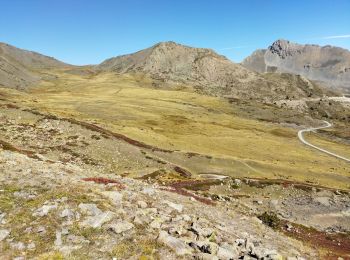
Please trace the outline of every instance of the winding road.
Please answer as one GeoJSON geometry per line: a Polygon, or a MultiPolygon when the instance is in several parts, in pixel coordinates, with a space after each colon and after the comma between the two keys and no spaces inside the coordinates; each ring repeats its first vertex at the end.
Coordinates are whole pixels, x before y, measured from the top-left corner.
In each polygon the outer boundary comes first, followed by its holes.
{"type": "Polygon", "coordinates": [[[327,154],[343,160],[350,162],[350,159],[344,157],[331,152],[319,147],[312,144],[308,142],[304,139],[303,134],[304,132],[308,132],[317,130],[331,127],[333,125],[327,121],[323,121],[326,125],[314,128],[309,128],[298,131],[298,137],[302,143],[327,154]]]}

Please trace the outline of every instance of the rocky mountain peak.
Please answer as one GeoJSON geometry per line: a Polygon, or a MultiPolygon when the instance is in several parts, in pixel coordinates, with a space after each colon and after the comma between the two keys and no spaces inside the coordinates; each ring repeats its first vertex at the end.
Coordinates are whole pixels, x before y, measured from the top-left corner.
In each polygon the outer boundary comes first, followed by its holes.
{"type": "Polygon", "coordinates": [[[289,56],[292,56],[296,54],[301,54],[301,50],[300,49],[301,45],[294,43],[291,42],[287,40],[280,39],[276,41],[273,44],[268,47],[268,49],[271,53],[279,55],[282,59],[284,59],[289,56]]]}
{"type": "Polygon", "coordinates": [[[350,51],[346,49],[327,45],[328,46],[321,46],[309,44],[304,45],[291,42],[287,40],[279,39],[270,45],[266,50],[255,52],[244,60],[242,63],[243,66],[251,70],[258,72],[267,72],[290,73],[300,75],[312,80],[318,81],[327,86],[332,87],[339,88],[346,92],[350,92],[350,51]]]}

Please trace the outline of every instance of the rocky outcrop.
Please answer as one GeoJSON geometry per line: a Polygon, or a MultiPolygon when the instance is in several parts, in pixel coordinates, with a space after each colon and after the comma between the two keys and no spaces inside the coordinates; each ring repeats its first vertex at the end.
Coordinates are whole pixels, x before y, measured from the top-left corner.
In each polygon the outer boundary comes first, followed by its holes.
{"type": "Polygon", "coordinates": [[[330,87],[340,87],[350,92],[350,51],[337,47],[332,46],[304,45],[298,44],[285,40],[277,40],[265,50],[258,50],[248,57],[242,62],[242,65],[247,68],[257,72],[280,72],[298,74],[308,78],[309,79],[323,82],[330,87]]]}

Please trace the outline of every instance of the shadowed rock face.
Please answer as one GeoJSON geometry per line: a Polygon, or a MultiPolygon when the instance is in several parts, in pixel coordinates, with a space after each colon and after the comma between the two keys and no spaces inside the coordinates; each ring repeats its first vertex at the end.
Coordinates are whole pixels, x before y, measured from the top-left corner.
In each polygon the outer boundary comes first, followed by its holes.
{"type": "Polygon", "coordinates": [[[283,40],[278,40],[265,50],[258,50],[248,57],[242,62],[242,65],[247,68],[259,72],[284,72],[288,73],[299,74],[313,80],[321,81],[332,87],[340,87],[350,92],[350,51],[337,47],[330,46],[306,45],[302,45],[283,40]]]}
{"type": "Polygon", "coordinates": [[[45,69],[64,67],[68,65],[53,58],[39,54],[39,53],[23,50],[4,43],[0,43],[0,86],[19,89],[23,89],[36,83],[41,79],[40,72],[45,69]]]}
{"type": "Polygon", "coordinates": [[[153,78],[166,83],[180,83],[194,86],[197,91],[206,94],[217,96],[225,96],[241,98],[268,99],[279,99],[284,98],[288,95],[296,98],[309,96],[310,94],[317,95],[319,88],[313,87],[313,83],[293,75],[263,75],[247,69],[240,65],[232,62],[225,57],[220,55],[209,49],[194,48],[170,42],[162,42],[144,50],[132,54],[115,57],[105,61],[95,67],[95,71],[112,71],[120,73],[143,73],[149,75],[153,78]]]}

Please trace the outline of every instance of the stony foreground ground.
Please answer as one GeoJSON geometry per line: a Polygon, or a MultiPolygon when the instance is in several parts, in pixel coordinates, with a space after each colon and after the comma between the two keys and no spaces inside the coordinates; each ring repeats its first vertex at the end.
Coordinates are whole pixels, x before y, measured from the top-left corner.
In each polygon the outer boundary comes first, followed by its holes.
{"type": "Polygon", "coordinates": [[[173,170],[174,166],[162,161],[148,159],[144,152],[123,140],[111,140],[99,132],[82,128],[69,122],[53,118],[49,119],[29,112],[7,107],[3,109],[1,115],[0,182],[0,259],[290,259],[317,259],[322,258],[335,259],[348,258],[350,245],[348,237],[350,200],[347,192],[304,186],[298,187],[294,184],[272,182],[263,186],[261,182],[233,179],[220,181],[196,178],[187,178],[173,170]],[[153,173],[137,179],[115,174],[116,171],[153,173]]]}

